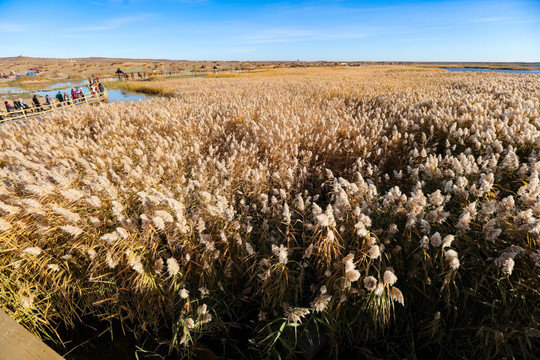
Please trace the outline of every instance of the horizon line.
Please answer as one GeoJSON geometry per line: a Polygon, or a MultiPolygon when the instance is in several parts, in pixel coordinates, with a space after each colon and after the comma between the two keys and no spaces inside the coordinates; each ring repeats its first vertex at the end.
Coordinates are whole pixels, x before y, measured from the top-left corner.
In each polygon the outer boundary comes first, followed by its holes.
{"type": "Polygon", "coordinates": [[[185,59],[161,58],[139,58],[119,57],[97,56],[69,57],[51,57],[29,56],[19,55],[17,56],[6,56],[0,57],[0,59],[15,59],[19,58],[40,59],[56,59],[60,60],[83,59],[100,59],[123,60],[139,60],[162,61],[173,61],[196,62],[266,62],[270,63],[277,62],[288,62],[295,63],[299,62],[306,63],[315,63],[320,62],[333,63],[337,62],[346,63],[419,63],[435,63],[474,64],[484,64],[488,63],[495,64],[517,64],[521,63],[534,64],[540,64],[540,60],[536,61],[527,61],[523,60],[509,61],[470,60],[464,61],[458,61],[454,60],[450,61],[444,60],[338,60],[304,60],[300,59],[294,60],[243,60],[239,59],[235,60],[213,59],[199,59],[195,60],[185,59]]]}

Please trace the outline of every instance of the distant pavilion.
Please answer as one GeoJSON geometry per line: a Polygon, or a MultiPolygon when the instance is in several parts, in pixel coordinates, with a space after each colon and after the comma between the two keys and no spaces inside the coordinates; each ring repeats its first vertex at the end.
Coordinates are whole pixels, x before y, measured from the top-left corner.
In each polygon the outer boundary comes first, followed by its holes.
{"type": "Polygon", "coordinates": [[[127,68],[121,69],[119,67],[115,73],[117,76],[119,81],[123,79],[123,78],[127,78],[132,77],[130,78],[135,79],[136,76],[138,79],[145,78],[146,78],[147,74],[146,75],[147,71],[143,69],[131,69],[133,68],[125,69],[127,68]]]}

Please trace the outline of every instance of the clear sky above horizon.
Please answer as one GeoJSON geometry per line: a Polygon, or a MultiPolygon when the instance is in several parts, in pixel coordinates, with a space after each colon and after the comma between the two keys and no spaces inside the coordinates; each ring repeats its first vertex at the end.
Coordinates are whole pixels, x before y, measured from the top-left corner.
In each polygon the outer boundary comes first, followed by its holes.
{"type": "Polygon", "coordinates": [[[38,57],[92,57],[158,58],[196,60],[225,60],[380,61],[447,61],[540,62],[540,0],[440,1],[346,1],[229,1],[207,0],[84,0],[80,1],[30,0],[0,0],[0,57],[24,55],[38,57]]]}

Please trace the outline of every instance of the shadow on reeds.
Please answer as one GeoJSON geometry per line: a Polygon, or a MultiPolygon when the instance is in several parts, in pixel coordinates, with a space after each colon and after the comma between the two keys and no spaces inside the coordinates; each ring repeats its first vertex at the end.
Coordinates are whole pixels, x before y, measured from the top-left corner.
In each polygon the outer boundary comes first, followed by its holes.
{"type": "Polygon", "coordinates": [[[119,321],[108,322],[89,317],[82,317],[80,323],[73,327],[61,326],[58,329],[59,335],[71,339],[62,345],[49,343],[48,345],[68,360],[79,360],[100,359],[104,360],[123,359],[135,359],[137,341],[133,333],[127,329],[123,329],[119,321]]]}

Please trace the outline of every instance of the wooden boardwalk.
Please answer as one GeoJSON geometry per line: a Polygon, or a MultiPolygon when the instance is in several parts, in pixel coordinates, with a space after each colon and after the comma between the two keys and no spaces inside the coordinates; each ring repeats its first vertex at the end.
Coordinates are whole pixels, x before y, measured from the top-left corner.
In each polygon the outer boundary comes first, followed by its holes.
{"type": "Polygon", "coordinates": [[[54,111],[58,109],[63,109],[76,106],[101,102],[108,101],[108,94],[106,89],[103,93],[89,94],[85,93],[84,98],[80,98],[76,100],[71,99],[68,101],[59,102],[56,98],[52,98],[51,104],[44,104],[39,107],[32,106],[27,109],[16,110],[9,112],[5,110],[0,110],[0,124],[8,122],[24,120],[40,117],[46,114],[54,111]]]}
{"type": "Polygon", "coordinates": [[[59,355],[21,325],[7,315],[4,311],[0,310],[0,360],[63,360],[64,358],[59,355]]]}

